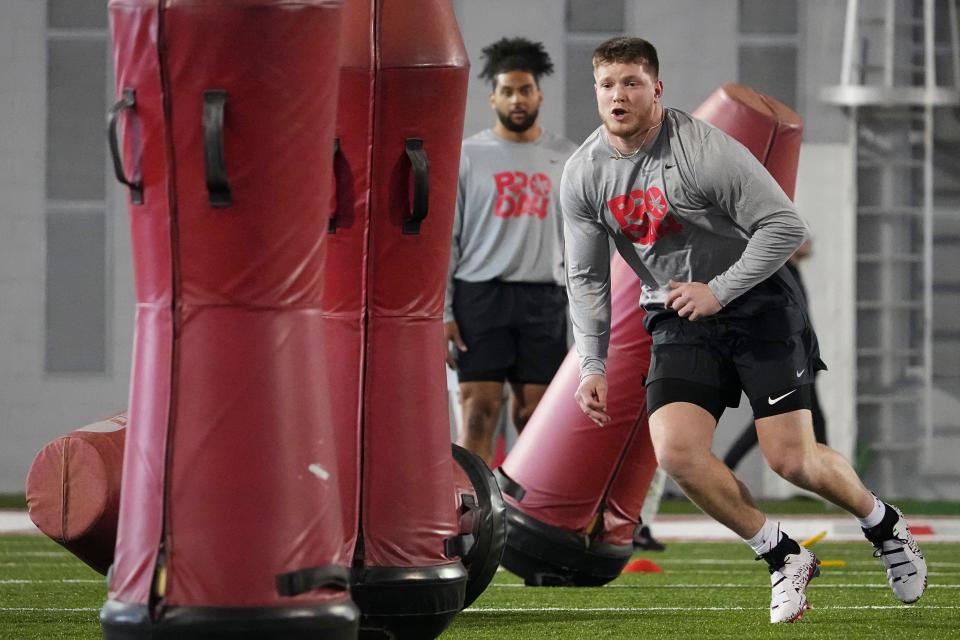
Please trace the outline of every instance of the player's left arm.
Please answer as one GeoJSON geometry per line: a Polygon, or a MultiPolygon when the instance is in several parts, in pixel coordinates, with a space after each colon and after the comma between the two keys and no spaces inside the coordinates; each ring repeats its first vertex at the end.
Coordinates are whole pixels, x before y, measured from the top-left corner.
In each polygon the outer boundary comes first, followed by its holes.
{"type": "MultiPolygon", "coordinates": [[[[740,143],[718,130],[711,130],[704,140],[700,156],[694,166],[696,180],[703,196],[714,203],[748,234],[749,239],[741,257],[725,271],[715,277],[706,285],[720,306],[725,305],[769,277],[783,265],[808,236],[807,226],[780,186],[761,163],[740,143]]],[[[705,292],[699,290],[698,300],[707,297],[705,292]]]]}

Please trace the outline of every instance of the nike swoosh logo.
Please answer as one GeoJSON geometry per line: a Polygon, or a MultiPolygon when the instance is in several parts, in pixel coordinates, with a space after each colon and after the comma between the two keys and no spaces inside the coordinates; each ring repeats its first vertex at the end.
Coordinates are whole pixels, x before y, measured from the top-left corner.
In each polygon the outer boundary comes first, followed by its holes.
{"type": "Polygon", "coordinates": [[[805,371],[805,369],[800,369],[802,370],[797,371],[796,376],[798,378],[800,378],[805,371]]]}
{"type": "Polygon", "coordinates": [[[776,404],[780,401],[793,393],[797,391],[797,389],[794,389],[776,398],[768,397],[768,402],[771,406],[776,404]]]}

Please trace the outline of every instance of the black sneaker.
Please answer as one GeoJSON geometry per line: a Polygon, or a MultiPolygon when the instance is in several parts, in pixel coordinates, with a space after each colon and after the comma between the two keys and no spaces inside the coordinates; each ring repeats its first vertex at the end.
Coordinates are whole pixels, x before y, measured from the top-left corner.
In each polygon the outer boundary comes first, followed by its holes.
{"type": "Polygon", "coordinates": [[[652,535],[649,527],[645,525],[641,525],[635,529],[633,536],[633,546],[635,550],[652,551],[660,552],[665,550],[665,545],[656,540],[652,535]]]}
{"type": "Polygon", "coordinates": [[[915,603],[922,595],[927,585],[927,567],[924,557],[911,533],[903,515],[898,508],[885,504],[886,509],[883,520],[878,526],[863,530],[866,537],[875,547],[874,556],[880,559],[886,570],[888,582],[895,596],[904,603],[915,603]]]}

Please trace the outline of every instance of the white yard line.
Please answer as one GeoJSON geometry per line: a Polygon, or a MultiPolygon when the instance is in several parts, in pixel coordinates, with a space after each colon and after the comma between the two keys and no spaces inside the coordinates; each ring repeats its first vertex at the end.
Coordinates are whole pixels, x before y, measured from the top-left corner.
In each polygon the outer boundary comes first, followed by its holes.
{"type": "MultiPolygon", "coordinates": [[[[710,584],[670,584],[645,584],[641,585],[619,584],[609,584],[596,588],[609,589],[653,589],[657,590],[670,589],[735,588],[740,589],[757,589],[770,590],[769,584],[742,584],[732,583],[710,584]]],[[[818,581],[809,588],[817,590],[835,588],[846,588],[879,589],[885,590],[890,588],[886,583],[880,584],[873,583],[869,584],[857,583],[841,584],[825,583],[818,581]]],[[[486,589],[499,588],[526,588],[524,584],[511,583],[507,584],[490,584],[486,589]]],[[[926,589],[960,589],[960,584],[952,585],[945,585],[934,584],[926,586],[926,589]]],[[[582,587],[573,587],[577,589],[582,589],[582,587]]]]}
{"type": "Polygon", "coordinates": [[[100,611],[100,608],[87,607],[81,608],[58,608],[36,607],[0,607],[0,612],[50,612],[54,613],[73,612],[96,612],[100,611]]]}
{"type": "MultiPolygon", "coordinates": [[[[682,612],[715,611],[719,612],[732,611],[764,611],[768,609],[763,607],[683,607],[547,607],[529,608],[519,607],[515,608],[473,607],[463,610],[462,613],[542,613],[565,612],[634,612],[638,613],[653,612],[682,612]]],[[[873,610],[906,609],[952,610],[960,609],[960,605],[852,605],[818,606],[815,610],[873,610]]]]}
{"type": "MultiPolygon", "coordinates": [[[[658,564],[665,565],[724,565],[759,566],[751,564],[752,560],[748,559],[733,560],[727,559],[684,559],[680,558],[666,559],[657,559],[654,554],[642,554],[653,560],[658,564]]],[[[879,566],[879,560],[845,560],[847,567],[855,566],[870,567],[879,566]]],[[[956,562],[943,562],[928,559],[928,567],[947,568],[960,568],[960,563],[956,562]]],[[[869,557],[869,547],[866,547],[867,555],[869,557]]],[[[822,559],[828,559],[828,555],[824,555],[822,559]]],[[[750,553],[745,550],[745,553],[750,553]]]]}
{"type": "MultiPolygon", "coordinates": [[[[720,524],[707,517],[698,515],[660,515],[652,525],[658,539],[669,541],[739,541],[738,537],[720,524]]],[[[826,541],[863,540],[862,533],[856,521],[851,516],[775,516],[783,528],[799,541],[822,531],[827,531],[826,541]]],[[[960,542],[960,517],[950,516],[907,516],[919,542],[960,542]],[[919,531],[933,531],[933,534],[920,534],[919,531]]],[[[40,533],[26,512],[18,510],[0,510],[0,533],[40,533]]]]}
{"type": "MultiPolygon", "coordinates": [[[[841,575],[845,577],[856,576],[883,576],[883,568],[877,564],[877,567],[872,569],[866,568],[859,570],[847,568],[822,568],[822,576],[836,577],[841,575]]],[[[757,567],[749,567],[727,568],[721,569],[699,568],[695,571],[700,574],[707,574],[724,576],[737,575],[761,575],[757,567]]],[[[960,576],[960,571],[929,571],[928,575],[934,577],[951,577],[960,576]]],[[[671,567],[670,570],[678,570],[678,567],[671,567]]],[[[45,564],[42,566],[51,566],[45,564]]]]}
{"type": "Polygon", "coordinates": [[[41,563],[33,562],[0,562],[0,567],[22,567],[24,566],[50,568],[74,568],[78,567],[76,559],[72,562],[45,562],[41,563]]]}
{"type": "Polygon", "coordinates": [[[26,533],[39,534],[39,530],[30,519],[28,515],[25,511],[4,510],[0,510],[0,534],[7,533],[26,533]]]}
{"type": "MultiPolygon", "coordinates": [[[[473,607],[463,610],[463,614],[490,613],[543,613],[566,612],[633,612],[637,613],[713,611],[717,612],[736,611],[765,611],[766,607],[679,607],[515,607],[511,608],[489,607],[473,607]]],[[[893,610],[900,609],[953,610],[960,609],[960,605],[855,605],[817,606],[816,610],[893,610]]],[[[92,607],[72,608],[36,607],[0,607],[0,612],[48,612],[52,613],[75,612],[99,612],[99,608],[92,607]]]]}
{"type": "MultiPolygon", "coordinates": [[[[609,589],[706,589],[769,589],[769,585],[761,584],[721,583],[708,583],[700,584],[694,583],[671,584],[638,584],[634,585],[626,584],[609,584],[596,588],[609,589]]],[[[98,579],[0,579],[0,585],[64,584],[105,584],[105,578],[98,579]]],[[[885,590],[889,588],[887,584],[867,583],[825,583],[818,581],[814,586],[817,590],[854,588],[867,589],[878,589],[885,590]]],[[[524,584],[509,583],[505,584],[489,584],[487,589],[520,589],[527,588],[524,584]]],[[[952,589],[960,589],[960,584],[932,584],[927,586],[927,590],[952,589]]]]}
{"type": "Polygon", "coordinates": [[[107,584],[104,577],[99,579],[13,579],[0,579],[0,584],[103,584],[107,584]]]}

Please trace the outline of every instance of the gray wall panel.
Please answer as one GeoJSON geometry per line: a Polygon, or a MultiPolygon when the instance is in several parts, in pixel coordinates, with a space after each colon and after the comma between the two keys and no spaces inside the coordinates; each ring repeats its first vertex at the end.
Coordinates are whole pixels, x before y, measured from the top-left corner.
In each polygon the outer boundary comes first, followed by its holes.
{"type": "MultiPolygon", "coordinates": [[[[100,348],[107,373],[51,376],[45,373],[46,221],[47,44],[47,3],[40,0],[3,0],[0,4],[0,191],[0,326],[0,493],[23,492],[25,475],[34,455],[45,443],[70,430],[99,419],[127,405],[133,307],[128,232],[125,225],[126,206],[115,207],[116,190],[109,186],[106,218],[100,213],[99,256],[90,256],[79,242],[74,248],[107,270],[116,270],[118,275],[101,278],[100,292],[82,285],[78,295],[101,297],[100,321],[106,326],[105,345],[100,348]]],[[[66,143],[81,151],[91,144],[96,162],[103,163],[103,109],[94,109],[76,138],[66,143]]],[[[102,59],[98,78],[87,73],[80,80],[94,91],[105,92],[102,59]]],[[[93,13],[104,14],[106,2],[84,3],[93,13]]],[[[103,197],[103,166],[92,180],[100,180],[99,199],[103,197]]],[[[77,269],[101,269],[82,261],[76,263],[77,269]]],[[[104,24],[102,18],[89,17],[90,25],[104,24]]],[[[67,10],[80,9],[80,3],[67,10]]]]}
{"type": "Polygon", "coordinates": [[[736,0],[712,0],[708,3],[697,0],[634,0],[628,9],[627,34],[646,38],[657,47],[660,60],[661,78],[664,83],[664,104],[691,112],[721,84],[737,81],[737,50],[738,6],[736,0]]]}

